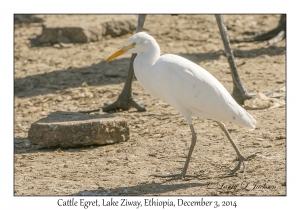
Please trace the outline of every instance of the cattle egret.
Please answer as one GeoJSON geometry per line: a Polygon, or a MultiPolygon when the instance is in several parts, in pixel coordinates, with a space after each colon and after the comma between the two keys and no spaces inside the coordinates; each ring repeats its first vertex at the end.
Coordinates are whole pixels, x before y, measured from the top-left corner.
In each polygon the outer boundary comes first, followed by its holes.
{"type": "MultiPolygon", "coordinates": [[[[216,15],[215,16],[219,29],[222,40],[224,45],[226,57],[227,57],[232,77],[233,85],[232,97],[240,104],[243,104],[245,100],[250,99],[255,95],[247,92],[242,83],[240,79],[236,64],[235,62],[233,53],[230,46],[229,38],[227,32],[226,26],[222,15],[216,15]]],[[[132,94],[131,88],[133,76],[133,62],[135,58],[136,54],[132,54],[131,58],[128,72],[125,83],[123,87],[122,91],[116,101],[111,104],[105,105],[102,109],[104,112],[108,112],[112,110],[128,110],[132,107],[136,108],[139,111],[146,111],[146,109],[139,104],[134,101],[132,94]]],[[[140,14],[138,17],[138,22],[136,31],[137,33],[142,31],[146,16],[145,14],[140,14]]],[[[95,109],[96,110],[82,111],[84,113],[98,112],[101,109],[95,109]]],[[[272,93],[264,93],[269,95],[272,93]]]]}
{"type": "Polygon", "coordinates": [[[240,167],[243,162],[247,159],[242,155],[229,134],[228,130],[223,122],[231,122],[251,130],[255,129],[256,124],[256,120],[239,105],[219,81],[207,71],[196,64],[182,57],[172,54],[168,54],[160,56],[160,47],[154,38],[145,32],[139,32],[132,36],[121,49],[116,52],[106,59],[106,63],[125,53],[137,53],[133,66],[136,77],[143,88],[152,96],[172,105],[177,110],[182,114],[188,123],[192,134],[191,145],[182,172],[178,174],[167,175],[162,177],[185,178],[188,166],[196,141],[197,137],[192,124],[192,116],[196,116],[202,119],[210,119],[216,121],[229,139],[237,154],[239,159],[237,166],[232,170],[230,174],[234,174],[240,167]]]}

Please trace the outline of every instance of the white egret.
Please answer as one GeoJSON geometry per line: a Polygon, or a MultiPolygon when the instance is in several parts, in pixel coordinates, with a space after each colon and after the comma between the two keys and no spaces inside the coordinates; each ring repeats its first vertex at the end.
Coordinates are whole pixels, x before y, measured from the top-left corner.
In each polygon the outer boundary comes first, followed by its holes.
{"type": "MultiPolygon", "coordinates": [[[[227,32],[226,26],[222,15],[215,14],[215,16],[219,29],[220,34],[222,39],[225,51],[226,56],[228,60],[229,65],[232,77],[233,85],[232,97],[240,104],[243,104],[245,100],[250,99],[256,95],[247,92],[243,85],[238,72],[233,53],[230,46],[229,38],[227,32]]],[[[106,105],[101,109],[105,112],[108,112],[112,110],[127,110],[133,107],[140,111],[146,111],[146,109],[139,104],[134,101],[132,94],[131,88],[133,76],[133,62],[135,58],[136,54],[132,54],[131,58],[128,72],[124,86],[116,101],[111,104],[106,105]]],[[[147,15],[145,14],[140,14],[138,17],[138,22],[136,31],[137,33],[142,31],[145,20],[147,15]]],[[[100,109],[94,109],[96,110],[83,111],[84,113],[88,113],[100,111],[100,109]]],[[[272,93],[267,92],[266,95],[270,95],[272,93]]]]}
{"type": "Polygon", "coordinates": [[[230,136],[228,131],[223,122],[232,122],[240,126],[247,128],[251,130],[255,129],[256,124],[256,120],[239,105],[219,81],[207,71],[196,64],[182,57],[172,54],[168,54],[160,56],[160,47],[154,38],[145,32],[139,32],[132,36],[121,49],[117,51],[105,60],[108,62],[125,53],[137,53],[134,63],[134,71],[138,81],[145,90],[152,96],[172,105],[176,109],[183,115],[189,124],[192,135],[191,145],[189,151],[185,164],[181,173],[172,175],[162,176],[160,177],[167,177],[182,178],[186,176],[188,166],[196,141],[197,137],[192,124],[192,116],[196,116],[202,119],[210,119],[216,121],[229,139],[237,154],[239,159],[239,163],[231,172],[232,175],[238,170],[246,158],[242,155],[230,136]]]}

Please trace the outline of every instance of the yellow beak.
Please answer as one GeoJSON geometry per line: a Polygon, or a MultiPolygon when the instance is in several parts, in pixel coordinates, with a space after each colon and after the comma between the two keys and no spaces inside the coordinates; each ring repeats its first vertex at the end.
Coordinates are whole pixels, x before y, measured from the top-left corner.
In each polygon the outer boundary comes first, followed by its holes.
{"type": "Polygon", "coordinates": [[[129,46],[124,46],[124,47],[114,53],[106,59],[106,62],[108,62],[116,58],[125,53],[129,50],[133,48],[133,46],[131,45],[127,45],[129,46]]]}

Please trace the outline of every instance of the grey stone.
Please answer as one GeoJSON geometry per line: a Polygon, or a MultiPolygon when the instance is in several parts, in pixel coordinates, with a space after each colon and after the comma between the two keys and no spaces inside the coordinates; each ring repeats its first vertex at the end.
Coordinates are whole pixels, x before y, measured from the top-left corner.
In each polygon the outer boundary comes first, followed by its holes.
{"type": "Polygon", "coordinates": [[[103,145],[127,141],[129,138],[129,128],[124,118],[114,117],[112,114],[92,115],[74,112],[68,112],[58,111],[49,114],[48,116],[37,121],[32,124],[28,132],[28,138],[31,144],[36,144],[42,147],[62,147],[60,148],[94,145],[103,145]]]}
{"type": "Polygon", "coordinates": [[[105,36],[109,35],[112,37],[116,37],[131,33],[133,31],[136,29],[136,23],[132,21],[126,20],[124,21],[110,21],[103,24],[103,35],[105,36]]]}
{"type": "Polygon", "coordinates": [[[59,43],[69,44],[70,43],[83,43],[94,42],[100,40],[102,37],[102,26],[98,27],[100,28],[94,27],[89,28],[77,27],[47,27],[43,24],[42,33],[42,34],[31,40],[31,46],[50,45],[48,44],[53,45],[59,43]]]}
{"type": "Polygon", "coordinates": [[[78,26],[71,27],[69,26],[62,26],[42,25],[42,31],[41,35],[40,35],[35,38],[30,40],[31,42],[31,46],[46,46],[58,44],[82,43],[86,43],[100,41],[105,36],[117,37],[120,36],[131,33],[136,30],[136,21],[131,20],[119,20],[115,21],[115,20],[104,22],[98,25],[78,26]]]}

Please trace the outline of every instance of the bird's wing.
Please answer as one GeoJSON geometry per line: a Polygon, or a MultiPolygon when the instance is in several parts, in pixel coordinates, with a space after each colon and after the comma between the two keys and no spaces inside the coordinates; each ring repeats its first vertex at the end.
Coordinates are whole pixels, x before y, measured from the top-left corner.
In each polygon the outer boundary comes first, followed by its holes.
{"type": "Polygon", "coordinates": [[[251,120],[256,122],[253,117],[246,112],[243,108],[239,106],[220,82],[207,71],[196,64],[182,57],[176,55],[168,54],[160,57],[154,66],[156,66],[155,71],[161,72],[154,75],[161,75],[155,79],[157,79],[156,83],[160,82],[161,86],[157,91],[160,91],[160,97],[158,97],[174,106],[174,100],[181,106],[183,106],[194,115],[204,119],[210,119],[224,122],[229,121],[233,122],[244,127],[253,128],[253,125],[248,125],[251,120]],[[253,118],[249,119],[249,117],[253,118]]]}

